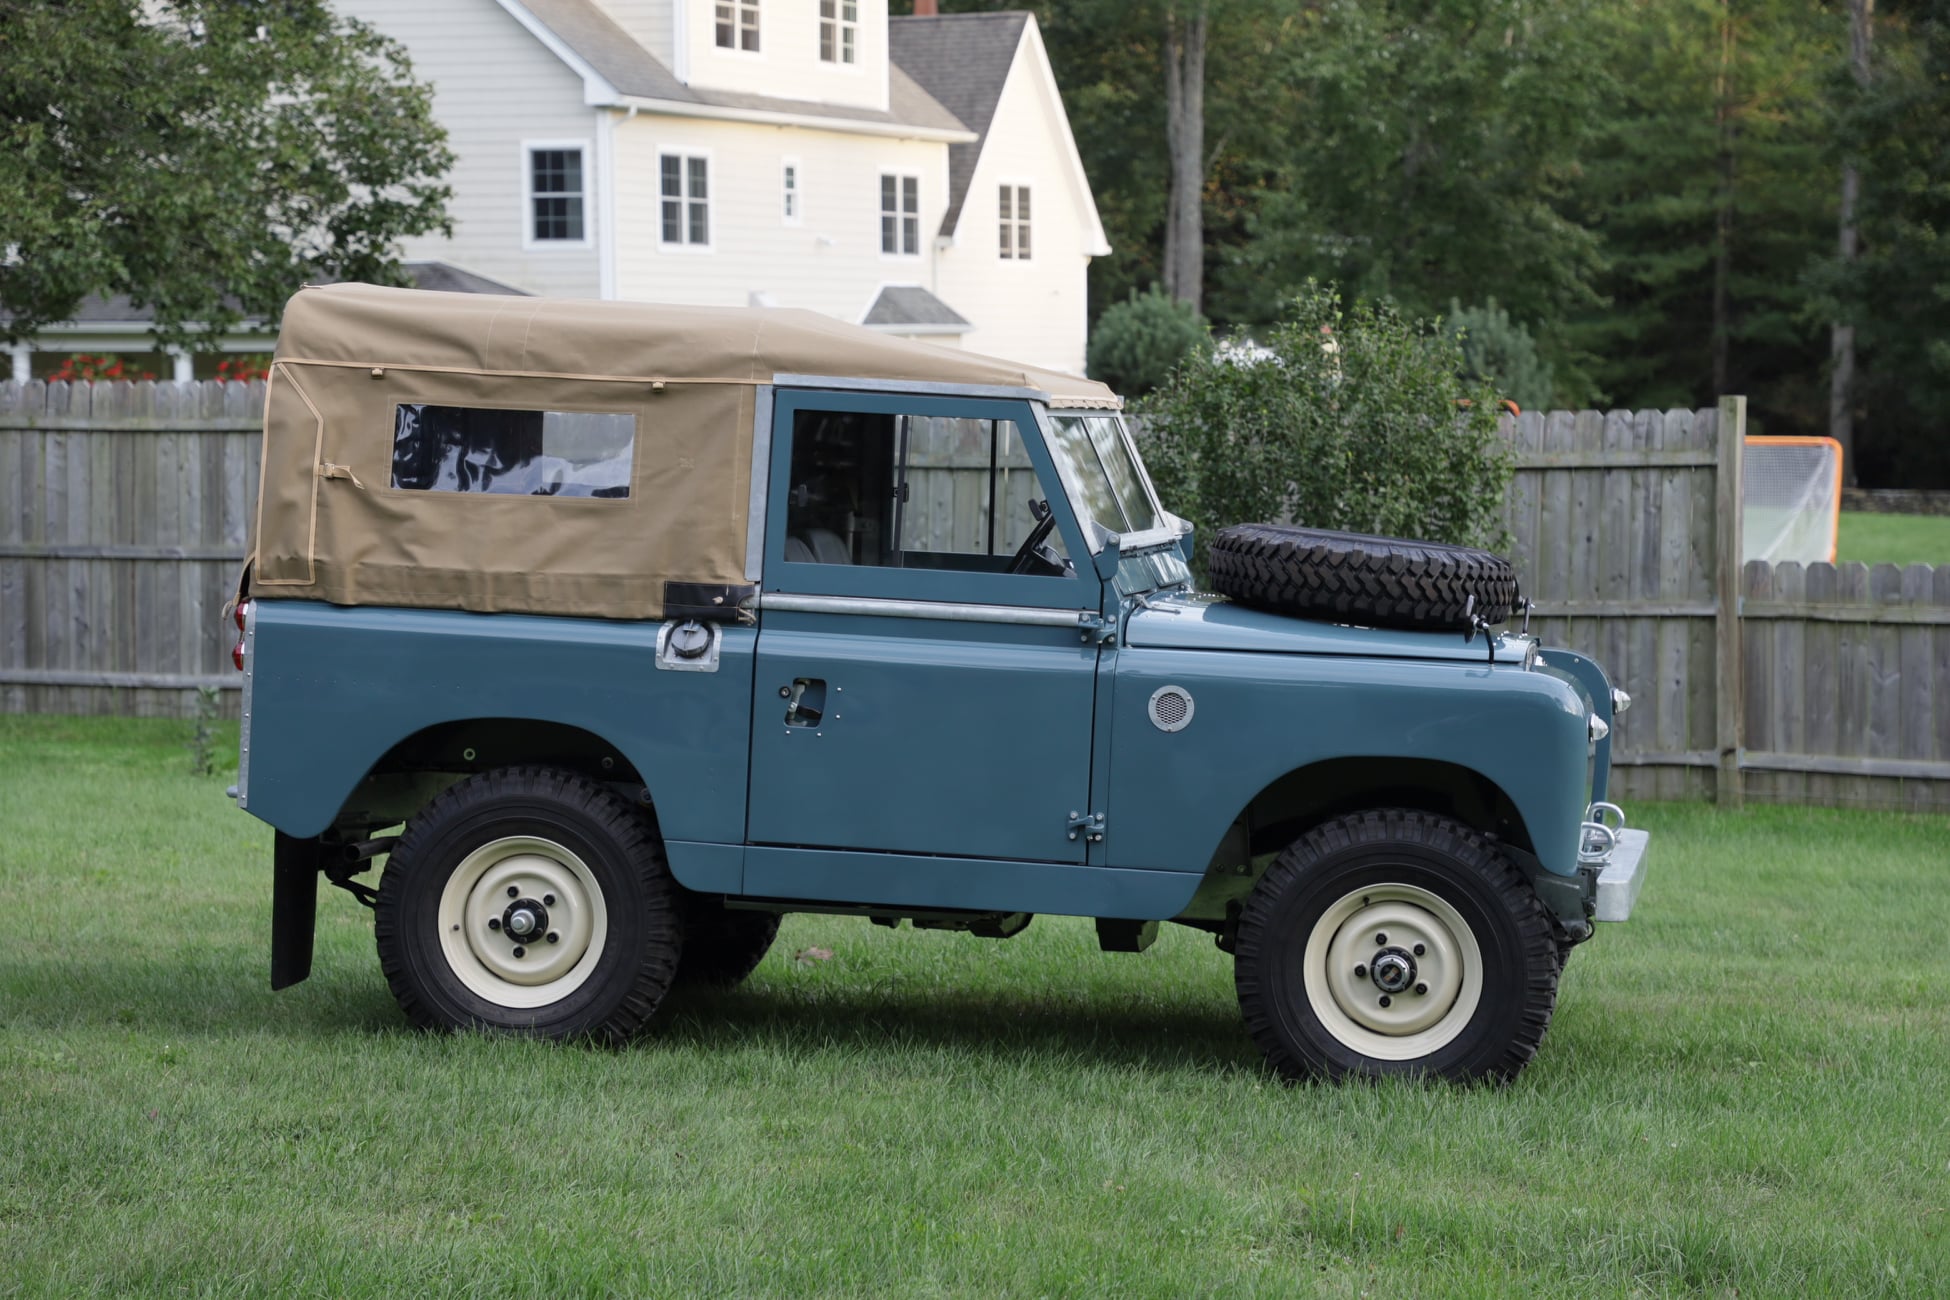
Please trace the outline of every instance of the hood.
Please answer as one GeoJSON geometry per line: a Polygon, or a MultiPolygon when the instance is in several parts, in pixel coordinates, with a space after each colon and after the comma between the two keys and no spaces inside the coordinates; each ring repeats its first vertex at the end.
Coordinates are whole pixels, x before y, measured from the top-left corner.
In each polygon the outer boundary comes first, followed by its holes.
{"type": "MultiPolygon", "coordinates": [[[[1461,632],[1400,631],[1334,624],[1257,610],[1206,593],[1180,593],[1150,598],[1149,607],[1132,611],[1124,632],[1125,643],[1133,647],[1486,662],[1488,655],[1482,638],[1465,644],[1461,632]]],[[[1497,638],[1496,662],[1521,666],[1533,642],[1525,637],[1505,633],[1497,638]]]]}

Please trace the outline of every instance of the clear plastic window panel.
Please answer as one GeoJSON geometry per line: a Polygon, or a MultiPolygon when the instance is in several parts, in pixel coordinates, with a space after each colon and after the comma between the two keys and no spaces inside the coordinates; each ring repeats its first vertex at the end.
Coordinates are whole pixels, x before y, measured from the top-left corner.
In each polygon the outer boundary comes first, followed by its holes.
{"type": "Polygon", "coordinates": [[[391,486],[403,490],[617,499],[629,497],[637,417],[627,413],[495,409],[401,403],[397,404],[391,486]]]}

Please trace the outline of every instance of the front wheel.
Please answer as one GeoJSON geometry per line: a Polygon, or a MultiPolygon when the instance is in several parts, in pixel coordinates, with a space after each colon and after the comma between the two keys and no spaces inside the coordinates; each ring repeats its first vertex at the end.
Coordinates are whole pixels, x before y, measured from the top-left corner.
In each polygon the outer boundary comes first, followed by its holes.
{"type": "Polygon", "coordinates": [[[451,787],[413,817],[389,859],[376,900],[375,934],[382,967],[404,1013],[427,1028],[497,1028],[552,1038],[591,1037],[615,1042],[628,1037],[653,1013],[671,984],[683,948],[678,892],[650,826],[625,800],[587,778],[552,768],[509,768],[474,776],[451,787]]]}
{"type": "Polygon", "coordinates": [[[1454,1080],[1512,1079],[1535,1054],[1554,1010],[1558,964],[1550,919],[1519,870],[1485,838],[1452,820],[1414,810],[1385,810],[1335,818],[1302,836],[1273,862],[1248,899],[1237,930],[1235,978],[1248,1029],[1275,1068],[1290,1078],[1429,1074],[1454,1080]]]}

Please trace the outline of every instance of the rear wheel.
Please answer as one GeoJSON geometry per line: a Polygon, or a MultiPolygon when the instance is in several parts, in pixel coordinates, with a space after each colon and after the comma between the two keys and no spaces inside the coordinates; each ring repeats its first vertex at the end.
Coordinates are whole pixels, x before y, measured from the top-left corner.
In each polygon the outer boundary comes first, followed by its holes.
{"type": "Polygon", "coordinates": [[[687,901],[684,952],[676,975],[680,984],[724,988],[736,987],[752,974],[773,944],[781,924],[778,914],[728,908],[718,899],[692,895],[687,901]]]}
{"type": "Polygon", "coordinates": [[[1248,899],[1238,927],[1234,973],[1248,1029],[1275,1068],[1289,1077],[1433,1075],[1456,1080],[1513,1078],[1536,1053],[1553,1011],[1559,966],[1550,919],[1519,870],[1485,838],[1454,821],[1414,810],[1385,810],[1334,819],[1305,834],[1275,860],[1248,899]]]}
{"type": "Polygon", "coordinates": [[[606,788],[573,773],[545,768],[510,768],[473,776],[442,793],[411,820],[389,859],[379,890],[375,931],[382,966],[401,1008],[414,1023],[431,1028],[498,1028],[554,1038],[587,1036],[613,1041],[629,1037],[652,1015],[671,983],[682,951],[678,895],[654,834],[631,806],[606,788]]]}

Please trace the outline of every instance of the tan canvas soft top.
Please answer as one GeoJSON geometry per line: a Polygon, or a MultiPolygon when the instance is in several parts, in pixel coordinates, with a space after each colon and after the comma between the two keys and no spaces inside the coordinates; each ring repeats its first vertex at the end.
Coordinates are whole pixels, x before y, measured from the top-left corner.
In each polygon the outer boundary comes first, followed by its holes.
{"type": "Polygon", "coordinates": [[[290,301],[284,317],[270,383],[251,594],[335,602],[633,618],[664,618],[668,586],[705,602],[734,602],[744,579],[756,389],[783,374],[1035,389],[1059,406],[1116,406],[1105,386],[1079,377],[888,336],[804,310],[695,307],[431,292],[348,284],[304,289],[290,301]],[[626,497],[411,490],[394,486],[395,433],[406,413],[438,407],[591,414],[635,425],[626,497]]]}

